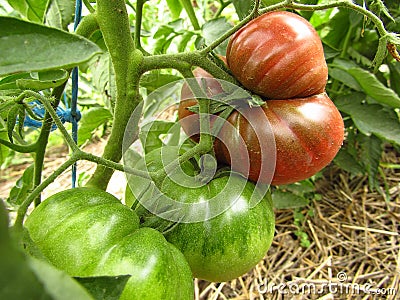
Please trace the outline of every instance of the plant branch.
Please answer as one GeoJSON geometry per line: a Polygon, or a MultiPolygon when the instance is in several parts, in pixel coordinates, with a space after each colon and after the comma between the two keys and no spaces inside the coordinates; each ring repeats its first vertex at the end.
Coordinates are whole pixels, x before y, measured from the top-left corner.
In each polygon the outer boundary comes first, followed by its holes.
{"type": "Polygon", "coordinates": [[[101,157],[96,156],[90,153],[84,152],[81,150],[79,150],[77,155],[79,158],[79,160],[84,160],[96,163],[112,169],[138,176],[146,178],[150,178],[150,177],[147,172],[136,169],[108,160],[101,157]]]}
{"type": "MultiPolygon", "coordinates": [[[[51,104],[47,103],[53,114],[50,111],[46,110],[39,137],[38,136],[37,142],[37,146],[35,156],[34,166],[34,170],[33,187],[37,186],[41,183],[42,179],[42,170],[43,170],[45,154],[51,129],[53,124],[52,119],[54,120],[54,122],[58,121],[61,125],[61,123],[54,109],[58,106],[63,92],[66,84],[66,81],[64,84],[58,87],[53,90],[52,94],[55,99],[55,103],[51,104]],[[57,120],[55,120],[54,118],[55,116],[57,120]]],[[[41,201],[40,194],[35,200],[35,206],[39,205],[41,201]]]]}
{"type": "Polygon", "coordinates": [[[201,28],[198,22],[198,20],[194,10],[192,4],[191,0],[180,0],[180,1],[186,12],[187,13],[192,25],[195,30],[200,30],[201,28]]]}
{"type": "MultiPolygon", "coordinates": [[[[206,55],[216,48],[233,34],[246,24],[251,20],[258,14],[258,10],[259,6],[255,5],[253,8],[252,12],[235,26],[233,27],[220,37],[205,48],[201,50],[201,55],[204,56],[206,55]]],[[[256,0],[256,4],[259,3],[256,0]]]]}
{"type": "Polygon", "coordinates": [[[262,13],[274,10],[276,6],[288,8],[296,10],[302,10],[311,11],[322,10],[332,8],[342,7],[351,9],[363,15],[368,18],[374,23],[379,34],[381,38],[379,44],[377,53],[374,59],[374,64],[378,67],[383,60],[386,50],[386,46],[391,43],[398,45],[400,44],[400,39],[397,34],[388,32],[385,27],[381,19],[376,15],[372,12],[365,8],[354,3],[350,0],[343,0],[335,1],[331,3],[324,4],[310,5],[305,4],[295,3],[291,0],[287,0],[280,3],[275,6],[268,7],[260,11],[262,13]]]}
{"type": "Polygon", "coordinates": [[[94,13],[95,11],[95,10],[92,6],[89,0],[83,0],[83,2],[90,13],[94,13]]]}
{"type": "Polygon", "coordinates": [[[136,49],[142,49],[141,42],[141,29],[142,25],[143,9],[144,3],[148,0],[137,0],[136,7],[136,15],[135,24],[134,43],[136,49]]]}
{"type": "Polygon", "coordinates": [[[23,229],[22,230],[24,218],[26,214],[29,207],[32,203],[48,185],[52,183],[53,181],[78,160],[73,154],[68,160],[64,162],[61,166],[52,173],[46,179],[33,189],[32,193],[25,199],[19,207],[17,213],[16,219],[14,225],[14,229],[17,233],[21,233],[23,229]]]}
{"type": "MultiPolygon", "coordinates": [[[[119,162],[122,157],[122,146],[125,129],[132,113],[141,100],[140,94],[138,92],[140,76],[142,73],[143,54],[140,50],[136,49],[130,31],[129,18],[126,9],[126,5],[124,0],[117,0],[113,1],[105,0],[97,0],[97,20],[103,35],[105,43],[109,52],[114,69],[116,78],[116,100],[113,125],[109,139],[104,149],[102,157],[108,160],[119,162]]],[[[102,166],[104,165],[98,165],[94,173],[86,185],[105,190],[112,175],[115,170],[102,166]]]]}
{"type": "MultiPolygon", "coordinates": [[[[26,90],[20,94],[18,98],[22,100],[22,99],[26,98],[33,97],[41,102],[44,106],[46,110],[49,114],[51,118],[57,126],[63,135],[68,145],[72,150],[73,151],[79,150],[78,146],[77,146],[68,132],[58,117],[52,105],[48,99],[44,96],[36,92],[30,90],[26,90]]],[[[51,124],[53,122],[49,122],[51,126],[51,124]]]]}
{"type": "Polygon", "coordinates": [[[5,146],[17,152],[24,153],[30,153],[35,152],[37,147],[37,143],[35,143],[28,145],[20,145],[12,143],[6,140],[4,140],[0,138],[0,144],[5,146]]]}
{"type": "Polygon", "coordinates": [[[231,75],[224,70],[220,68],[217,64],[203,56],[202,52],[198,51],[191,52],[186,52],[174,54],[170,54],[156,55],[149,57],[144,57],[144,63],[143,61],[142,71],[145,72],[156,69],[175,69],[181,72],[189,67],[194,66],[199,66],[212,75],[216,78],[218,78],[234,84],[238,84],[238,81],[231,75]]]}

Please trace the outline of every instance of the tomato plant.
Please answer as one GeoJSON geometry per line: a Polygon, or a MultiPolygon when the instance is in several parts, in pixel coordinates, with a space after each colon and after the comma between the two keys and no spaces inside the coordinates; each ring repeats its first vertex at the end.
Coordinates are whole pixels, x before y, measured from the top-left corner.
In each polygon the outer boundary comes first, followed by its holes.
{"type": "Polygon", "coordinates": [[[262,96],[272,99],[278,99],[301,98],[320,93],[324,91],[328,76],[328,70],[325,60],[321,41],[316,31],[308,21],[296,14],[283,11],[267,13],[251,21],[233,35],[229,42],[226,55],[228,65],[235,77],[248,89],[262,96]]]}
{"type": "MultiPolygon", "coordinates": [[[[231,280],[245,273],[255,266],[266,254],[271,244],[274,235],[275,223],[270,193],[263,195],[259,189],[239,175],[227,174],[219,176],[204,184],[196,184],[190,183],[195,177],[187,178],[180,176],[178,181],[172,174],[167,174],[157,186],[163,195],[170,198],[179,203],[192,204],[184,216],[204,215],[204,221],[188,222],[187,221],[169,224],[168,229],[164,231],[166,239],[180,249],[185,256],[195,277],[217,282],[231,280]],[[214,217],[215,209],[219,213],[214,217]]],[[[177,152],[174,148],[167,147],[151,151],[145,157],[146,167],[159,170],[169,163],[177,152]]],[[[129,180],[129,185],[133,192],[127,191],[128,198],[135,198],[135,195],[142,195],[150,188],[145,184],[135,184],[140,178],[134,177],[129,180]]],[[[142,206],[135,204],[136,209],[143,218],[145,223],[160,226],[165,220],[143,211],[142,206]]],[[[182,166],[185,174],[196,174],[195,169],[192,164],[188,163],[182,166]]],[[[149,209],[153,209],[163,203],[156,201],[149,209]]],[[[156,198],[155,194],[148,194],[148,198],[156,198]]],[[[166,211],[161,208],[162,216],[166,216],[166,211]]],[[[169,207],[172,212],[177,209],[169,207]]],[[[143,198],[138,201],[147,201],[143,198]]],[[[130,199],[130,203],[135,202],[130,199]]]]}
{"type": "MultiPolygon", "coordinates": [[[[368,175],[370,189],[376,188],[387,165],[381,163],[381,154],[388,143],[398,150],[400,139],[398,110],[400,106],[399,25],[398,3],[394,1],[328,1],[245,1],[83,0],[34,1],[6,1],[0,3],[0,162],[2,169],[21,160],[30,165],[5,196],[11,222],[0,222],[2,232],[11,232],[0,260],[5,269],[6,287],[23,286],[24,277],[37,297],[62,299],[63,283],[49,296],[53,271],[40,273],[43,265],[52,268],[44,259],[34,260],[30,249],[40,248],[52,263],[73,276],[113,273],[112,277],[131,276],[124,293],[128,297],[128,290],[135,289],[135,295],[153,298],[189,298],[192,281],[187,280],[188,266],[182,258],[189,261],[196,276],[213,280],[227,280],[249,270],[265,253],[271,243],[273,222],[269,194],[257,204],[247,202],[249,193],[255,194],[264,185],[249,183],[237,174],[226,179],[221,173],[224,167],[258,181],[274,176],[274,184],[294,182],[310,176],[325,166],[337,152],[343,137],[343,125],[335,106],[345,119],[346,141],[333,162],[345,172],[368,175]],[[137,215],[113,198],[104,205],[90,199],[111,199],[104,194],[115,171],[120,171],[136,177],[135,188],[146,191],[135,199],[148,208],[159,198],[150,198],[156,185],[172,198],[184,202],[181,196],[186,196],[188,205],[202,208],[180,215],[183,221],[195,216],[199,218],[196,222],[178,222],[164,235],[182,250],[182,254],[153,229],[139,227],[137,215]],[[126,148],[136,149],[134,158],[164,145],[180,147],[179,160],[170,163],[167,174],[180,167],[192,178],[185,190],[186,177],[182,173],[174,183],[167,179],[158,164],[145,170],[121,162],[126,148]],[[242,94],[226,88],[228,84],[245,90],[253,109],[245,114],[262,113],[254,119],[261,129],[252,130],[248,119],[225,103],[218,106],[208,98],[219,94],[232,100],[242,99],[242,94]],[[62,173],[71,168],[72,185],[96,189],[96,193],[81,189],[67,190],[42,202],[43,193],[62,173]],[[144,123],[181,97],[189,98],[177,111],[187,133],[196,132],[195,143],[182,135],[175,116],[174,105],[161,120],[144,123]],[[48,150],[62,140],[69,152],[55,170],[49,172],[48,150]],[[83,147],[97,136],[105,137],[106,143],[100,156],[92,153],[83,147]],[[199,198],[208,197],[226,185],[213,205],[213,219],[199,198]],[[15,258],[23,274],[28,262],[38,267],[26,277],[15,276],[10,258],[15,258]],[[272,141],[277,146],[276,159],[266,160],[257,152],[271,153],[276,149],[262,146],[272,141]],[[265,161],[276,165],[276,172],[263,173],[257,166],[265,161]],[[96,164],[92,171],[76,173],[82,160],[96,164]],[[214,131],[217,117],[227,120],[215,141],[214,131]],[[244,171],[245,157],[249,157],[250,175],[244,171]],[[241,206],[233,205],[232,194],[243,201],[241,206]],[[181,115],[193,115],[192,121],[185,124],[181,115]],[[139,266],[143,280],[139,282],[137,270],[128,266],[139,266]],[[194,99],[192,91],[203,91],[203,95],[194,99]],[[19,247],[19,255],[13,255],[13,244],[19,247]],[[27,227],[31,233],[33,242],[25,236],[27,227]],[[184,166],[194,162],[198,165],[193,169],[184,166]],[[192,242],[196,236],[202,249],[192,242]],[[132,143],[142,144],[141,152],[132,143]],[[184,108],[196,105],[192,112],[184,108]],[[268,101],[261,107],[260,98],[268,101]],[[226,66],[220,59],[226,55],[226,66]],[[201,79],[189,82],[195,75],[201,79]],[[212,235],[203,228],[212,228],[212,235]],[[150,291],[149,286],[161,287],[150,291]],[[245,141],[239,145],[235,138],[245,141]]],[[[171,202],[159,203],[157,221],[180,212],[167,209],[171,202]]],[[[85,298],[105,299],[95,293],[104,288],[84,289],[85,298]]],[[[274,187],[281,200],[294,188],[274,187]]],[[[113,291],[119,283],[107,276],[108,289],[113,291]]],[[[141,213],[142,225],[153,225],[141,213]]],[[[105,281],[94,275],[94,283],[105,281]]],[[[69,277],[68,284],[79,279],[69,277]]]]}
{"type": "Polygon", "coordinates": [[[158,231],[148,228],[139,229],[139,220],[135,213],[110,194],[100,190],[88,188],[76,188],[56,193],[47,199],[27,218],[25,225],[31,237],[43,255],[56,267],[67,272],[71,276],[83,277],[98,276],[114,276],[124,274],[131,274],[120,299],[193,299],[193,283],[190,269],[183,255],[172,245],[168,243],[158,231]]]}

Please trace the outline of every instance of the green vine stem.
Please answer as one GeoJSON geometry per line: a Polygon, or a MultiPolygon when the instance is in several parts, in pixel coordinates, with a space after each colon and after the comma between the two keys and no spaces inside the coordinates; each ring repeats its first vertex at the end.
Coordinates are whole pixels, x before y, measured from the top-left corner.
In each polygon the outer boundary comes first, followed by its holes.
{"type": "MultiPolygon", "coordinates": [[[[102,157],[115,162],[119,162],[122,157],[122,145],[125,129],[132,113],[141,100],[141,97],[138,91],[139,87],[139,80],[142,73],[141,68],[143,60],[143,55],[141,51],[135,48],[134,42],[130,33],[130,26],[125,1],[121,0],[110,1],[108,0],[97,0],[97,20],[100,28],[103,34],[104,40],[110,54],[116,76],[116,86],[117,94],[114,115],[114,120],[113,125],[109,139],[104,149],[102,157]]],[[[115,170],[98,165],[94,173],[86,185],[105,190],[112,175],[115,170]]]]}
{"type": "Polygon", "coordinates": [[[48,177],[44,180],[35,188],[33,190],[29,195],[22,203],[19,207],[17,213],[16,219],[14,224],[13,229],[17,236],[21,236],[23,229],[23,224],[24,218],[27,212],[29,207],[32,203],[40,194],[44,189],[66,170],[71,166],[78,160],[75,156],[72,156],[66,161],[56,170],[48,177]]]}
{"type": "Polygon", "coordinates": [[[141,31],[142,25],[143,9],[144,3],[148,0],[137,0],[136,7],[136,14],[135,25],[134,42],[136,49],[138,49],[144,51],[144,50],[141,45],[141,31]]]}
{"type": "Polygon", "coordinates": [[[180,0],[181,5],[183,6],[190,20],[192,25],[195,30],[200,30],[201,28],[199,24],[198,20],[192,5],[192,1],[190,0],[180,0]]]}
{"type": "Polygon", "coordinates": [[[84,3],[86,8],[87,8],[90,13],[94,13],[95,11],[95,10],[92,6],[90,2],[90,0],[83,0],[83,4],[84,3]]]}
{"type": "MultiPolygon", "coordinates": [[[[42,179],[42,174],[46,150],[50,133],[51,132],[52,122],[48,121],[48,122],[44,121],[38,138],[36,143],[37,147],[36,146],[34,165],[33,183],[33,187],[37,186],[41,183],[42,179]]],[[[52,108],[58,106],[61,98],[61,96],[64,90],[65,84],[61,86],[54,89],[52,93],[55,100],[53,104],[52,108]]],[[[35,206],[39,205],[42,199],[39,194],[35,200],[35,206]]],[[[51,117],[47,109],[44,116],[44,120],[48,120],[51,117]]]]}

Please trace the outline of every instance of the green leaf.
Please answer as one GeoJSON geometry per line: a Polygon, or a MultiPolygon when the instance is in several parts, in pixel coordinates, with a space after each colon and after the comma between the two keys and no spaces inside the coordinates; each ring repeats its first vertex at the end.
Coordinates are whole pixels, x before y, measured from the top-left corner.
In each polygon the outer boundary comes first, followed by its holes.
{"type": "Polygon", "coordinates": [[[279,209],[291,209],[301,207],[303,207],[309,204],[309,201],[305,198],[301,196],[295,194],[291,192],[285,191],[287,192],[278,189],[272,192],[272,199],[274,207],[274,208],[279,209]]]}
{"type": "Polygon", "coordinates": [[[179,18],[181,12],[183,8],[179,0],[167,0],[167,4],[170,11],[173,19],[175,19],[179,18]]]}
{"type": "Polygon", "coordinates": [[[280,188],[281,189],[289,191],[294,194],[299,195],[299,196],[304,195],[308,193],[312,193],[315,192],[315,187],[311,180],[303,180],[292,184],[286,185],[281,185],[280,188]]]}
{"type": "Polygon", "coordinates": [[[46,23],[51,27],[62,29],[67,29],[68,25],[73,22],[74,18],[75,6],[75,1],[69,0],[49,0],[48,6],[46,14],[46,23]]]}
{"type": "Polygon", "coordinates": [[[19,112],[19,105],[17,104],[10,109],[7,115],[7,127],[8,137],[11,142],[13,142],[13,133],[17,120],[17,119],[19,112]]]}
{"type": "Polygon", "coordinates": [[[338,97],[335,102],[335,103],[340,110],[351,116],[352,119],[356,127],[363,133],[368,136],[375,135],[380,138],[396,144],[400,146],[400,123],[398,115],[394,111],[377,104],[372,104],[362,103],[365,98],[365,95],[358,93],[353,93],[355,94],[338,97]]]}
{"type": "Polygon", "coordinates": [[[177,123],[158,120],[145,124],[141,129],[139,136],[141,142],[144,148],[146,154],[154,150],[160,148],[166,145],[173,146],[177,146],[179,142],[180,134],[180,126],[177,126],[177,123]]]}
{"type": "Polygon", "coordinates": [[[65,70],[49,70],[51,71],[33,72],[30,74],[32,78],[27,78],[17,79],[16,82],[17,87],[21,89],[30,89],[38,91],[42,90],[56,87],[62,85],[66,81],[67,81],[69,77],[69,73],[65,70]]]}
{"type": "MultiPolygon", "coordinates": [[[[237,14],[240,20],[244,19],[247,16],[251,13],[253,7],[253,3],[254,1],[233,0],[232,1],[232,2],[235,8],[237,14]]],[[[275,2],[271,4],[273,4],[276,2],[274,1],[275,2]]],[[[266,2],[265,0],[264,2],[266,2]]]]}
{"type": "Polygon", "coordinates": [[[78,135],[78,145],[81,145],[88,140],[92,138],[92,134],[95,129],[104,124],[108,121],[112,119],[112,115],[108,109],[101,107],[92,107],[82,113],[82,117],[79,122],[78,135]]]}
{"type": "MultiPolygon", "coordinates": [[[[320,31],[320,35],[323,43],[334,49],[339,50],[342,48],[342,44],[350,27],[349,10],[341,10],[332,16],[330,13],[328,14],[329,20],[326,26],[320,31]]],[[[315,12],[313,16],[311,19],[314,19],[315,12]]]]}
{"type": "Polygon", "coordinates": [[[362,165],[360,164],[359,159],[360,158],[356,158],[348,151],[347,147],[342,147],[334,159],[334,163],[336,164],[342,169],[348,172],[353,175],[359,175],[364,173],[364,169],[362,165]]]}
{"type": "Polygon", "coordinates": [[[27,255],[14,246],[16,242],[10,234],[8,227],[8,217],[7,212],[2,201],[0,201],[0,287],[0,299],[26,299],[57,300],[77,299],[82,300],[94,300],[85,289],[65,273],[55,268],[49,264],[27,255]]]}
{"type": "Polygon", "coordinates": [[[360,157],[362,158],[362,162],[364,166],[367,171],[369,180],[369,186],[371,190],[374,189],[378,172],[379,164],[381,159],[382,153],[382,143],[380,139],[372,135],[373,136],[358,135],[358,139],[360,142],[361,149],[361,153],[360,157]]]}
{"type": "MultiPolygon", "coordinates": [[[[229,23],[225,17],[220,17],[222,18],[213,19],[209,21],[206,22],[202,27],[202,34],[205,39],[206,44],[208,45],[215,41],[218,38],[227,31],[231,29],[232,25],[229,23]]],[[[218,54],[224,55],[226,54],[226,50],[228,43],[228,39],[223,42],[215,49],[218,54]]]]}
{"type": "MultiPolygon", "coordinates": [[[[10,148],[7,147],[1,144],[0,145],[0,165],[1,167],[6,160],[11,151],[10,148]]],[[[7,132],[1,131],[0,132],[0,139],[5,140],[7,139],[7,132]]]]}
{"type": "Polygon", "coordinates": [[[87,61],[96,54],[100,53],[100,49],[97,45],[82,37],[56,29],[32,23],[9,17],[0,17],[0,76],[20,72],[41,71],[64,68],[68,69],[87,61]]]}
{"type": "Polygon", "coordinates": [[[355,78],[365,93],[375,99],[377,102],[388,105],[395,108],[400,108],[400,99],[398,95],[391,89],[383,85],[375,75],[361,68],[350,68],[347,72],[355,78]]]}
{"type": "Polygon", "coordinates": [[[48,0],[8,0],[8,3],[23,16],[30,20],[35,22],[42,23],[47,6],[48,2],[48,0]]]}
{"type": "Polygon", "coordinates": [[[329,76],[336,80],[340,81],[341,82],[347,86],[357,91],[361,91],[362,89],[361,87],[355,78],[346,71],[338,68],[330,67],[329,70],[329,76]]]}
{"type": "Polygon", "coordinates": [[[60,300],[68,300],[72,299],[87,300],[95,300],[79,283],[62,271],[57,269],[50,264],[32,257],[27,256],[27,262],[30,268],[43,285],[45,291],[47,295],[47,299],[60,300]]]}
{"type": "Polygon", "coordinates": [[[196,34],[193,32],[185,32],[182,36],[180,41],[178,45],[178,52],[184,52],[189,42],[193,37],[196,34]]]}
{"type": "Polygon", "coordinates": [[[19,205],[24,201],[28,194],[31,190],[33,182],[34,170],[34,166],[33,164],[26,168],[23,174],[17,181],[15,185],[10,191],[8,199],[8,202],[12,204],[19,205]]]}
{"type": "Polygon", "coordinates": [[[140,85],[144,87],[148,90],[148,93],[150,93],[161,87],[162,87],[172,82],[177,81],[182,79],[182,77],[180,76],[169,74],[165,74],[161,73],[158,71],[155,71],[144,74],[141,78],[140,85]]]}
{"type": "Polygon", "coordinates": [[[32,78],[30,74],[31,73],[17,73],[19,74],[14,74],[7,76],[1,80],[0,81],[0,90],[17,89],[18,89],[16,81],[19,79],[27,79],[32,78]]]}
{"type": "Polygon", "coordinates": [[[126,284],[130,277],[130,275],[125,275],[121,276],[107,276],[95,277],[75,278],[96,300],[118,300],[123,291],[126,284]]]}
{"type": "Polygon", "coordinates": [[[400,65],[398,62],[394,61],[388,64],[390,72],[390,87],[398,94],[396,95],[400,95],[400,65]]]}

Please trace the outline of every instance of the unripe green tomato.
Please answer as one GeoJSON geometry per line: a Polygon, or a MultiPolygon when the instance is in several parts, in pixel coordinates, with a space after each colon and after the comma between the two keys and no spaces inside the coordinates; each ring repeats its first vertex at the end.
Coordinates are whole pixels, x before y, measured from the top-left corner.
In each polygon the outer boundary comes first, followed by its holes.
{"type": "Polygon", "coordinates": [[[183,255],[156,230],[149,228],[139,228],[139,221],[135,212],[123,205],[120,201],[110,194],[100,190],[88,188],[77,188],[57,193],[48,198],[36,208],[27,219],[25,223],[31,238],[45,257],[56,267],[65,271],[70,275],[80,277],[131,275],[122,294],[120,299],[193,299],[193,282],[190,269],[183,255]]]}
{"type": "MultiPolygon", "coordinates": [[[[237,278],[255,267],[265,256],[272,242],[275,222],[271,198],[268,192],[264,197],[253,183],[236,174],[229,176],[216,177],[206,184],[199,187],[188,187],[184,179],[175,181],[167,176],[158,188],[163,194],[177,202],[195,204],[209,202],[203,206],[205,211],[193,208],[186,214],[213,215],[214,211],[227,204],[232,204],[223,209],[215,216],[204,221],[188,222],[178,222],[168,228],[165,234],[166,239],[177,247],[185,256],[192,270],[194,276],[205,280],[217,282],[227,281],[237,278]],[[258,203],[252,201],[258,199],[258,203]]],[[[161,158],[169,157],[169,150],[174,147],[163,147],[163,151],[157,149],[149,153],[145,157],[146,164],[153,169],[159,169],[168,164],[168,160],[162,163],[161,158]]],[[[143,212],[143,206],[135,207],[144,220],[153,220],[150,224],[157,226],[165,220],[158,218],[159,222],[154,221],[155,216],[151,219],[147,211],[142,215],[139,211],[143,212]]],[[[134,189],[133,195],[146,194],[138,188],[138,184],[129,186],[134,189]]],[[[182,167],[187,174],[193,173],[193,166],[190,171],[190,164],[185,163],[182,167]]],[[[126,192],[126,201],[133,203],[132,193],[126,192]]],[[[131,177],[132,183],[137,183],[138,179],[131,177]]],[[[162,207],[163,202],[156,202],[157,207],[162,207]]],[[[175,207],[170,207],[171,212],[176,211],[175,207]]],[[[149,201],[155,197],[149,196],[149,201]]],[[[172,153],[179,153],[171,149],[172,153]]]]}

